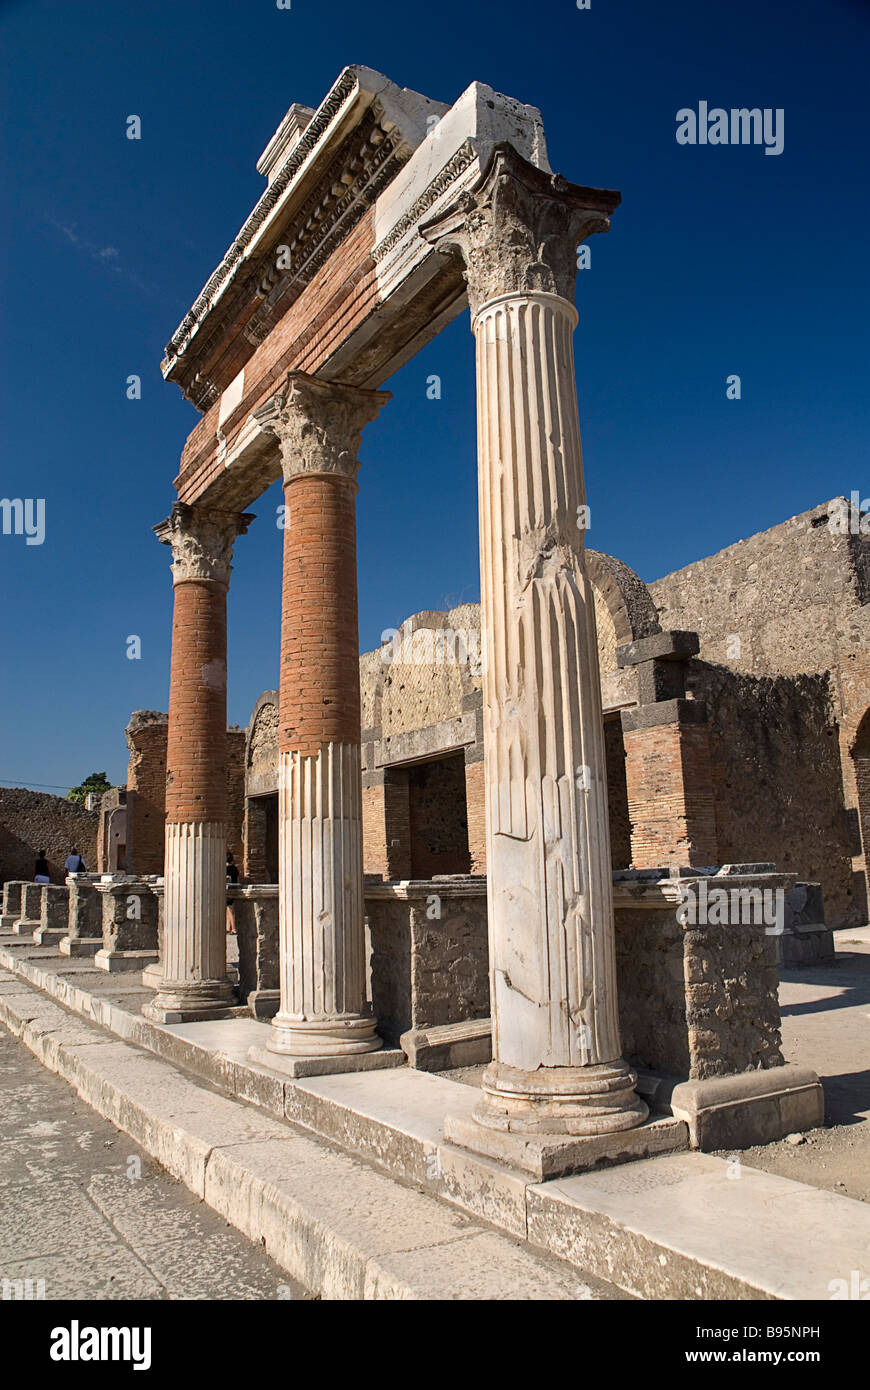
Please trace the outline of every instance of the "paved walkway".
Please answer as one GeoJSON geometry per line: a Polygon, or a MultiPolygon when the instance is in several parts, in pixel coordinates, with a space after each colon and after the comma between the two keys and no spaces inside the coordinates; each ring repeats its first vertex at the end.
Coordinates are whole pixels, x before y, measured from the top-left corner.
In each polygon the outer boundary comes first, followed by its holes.
{"type": "Polygon", "coordinates": [[[138,1146],[82,1102],[66,1082],[46,1071],[25,1046],[0,1029],[0,1300],[27,1297],[98,1299],[266,1300],[307,1298],[306,1292],[260,1250],[170,1176],[138,1146]]]}
{"type": "Polygon", "coordinates": [[[827,964],[782,967],[780,993],[784,1055],[789,1062],[804,1064],[816,1070],[824,1086],[826,1127],[807,1133],[799,1144],[786,1141],[744,1151],[743,1160],[750,1165],[863,1201],[870,1199],[870,943],[870,927],[842,929],[835,932],[836,958],[827,964]]]}

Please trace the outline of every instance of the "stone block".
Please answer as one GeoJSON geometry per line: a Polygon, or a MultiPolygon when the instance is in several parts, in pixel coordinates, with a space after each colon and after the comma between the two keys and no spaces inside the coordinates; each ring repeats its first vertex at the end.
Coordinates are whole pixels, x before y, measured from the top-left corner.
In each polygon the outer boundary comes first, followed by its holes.
{"type": "Polygon", "coordinates": [[[95,966],[111,972],[136,969],[140,970],[158,959],[158,900],[149,883],[129,876],[104,876],[96,888],[101,897],[102,945],[94,957],[95,966]]]}
{"type": "Polygon", "coordinates": [[[472,1116],[464,1115],[447,1115],[444,1124],[445,1138],[456,1145],[531,1173],[536,1183],[566,1174],[590,1170],[602,1165],[611,1165],[682,1150],[688,1148],[688,1130],[685,1123],[675,1117],[653,1118],[634,1128],[611,1134],[579,1137],[562,1134],[539,1134],[511,1132],[482,1125],[472,1116]]]}
{"type": "Polygon", "coordinates": [[[809,1068],[792,1063],[763,1070],[755,1070],[707,1079],[685,1081],[659,1092],[657,1100],[666,1101],[672,1114],[687,1124],[693,1147],[707,1151],[744,1148],[774,1142],[789,1133],[820,1127],[824,1120],[824,1094],[818,1076],[809,1068]]]}
{"type": "Polygon", "coordinates": [[[278,941],[278,885],[263,884],[229,889],[228,895],[233,907],[239,951],[239,998],[248,1004],[254,1017],[269,1018],[277,1012],[280,996],[278,941]]]}
{"type": "Polygon", "coordinates": [[[489,1014],[489,1001],[486,881],[482,876],[458,875],[449,877],[393,883],[365,885],[365,902],[372,947],[371,970],[372,1005],[383,1037],[396,1045],[404,1034],[486,1019],[489,1014]]]}
{"type": "Polygon", "coordinates": [[[407,1057],[411,1067],[422,1071],[437,1072],[489,1062],[492,1057],[491,1019],[483,1018],[426,1029],[412,1029],[400,1036],[400,1045],[407,1057]]]}
{"type": "Polygon", "coordinates": [[[617,647],[616,654],[618,667],[622,668],[656,660],[682,662],[698,654],[700,649],[699,635],[696,631],[671,630],[657,633],[617,647]]]}

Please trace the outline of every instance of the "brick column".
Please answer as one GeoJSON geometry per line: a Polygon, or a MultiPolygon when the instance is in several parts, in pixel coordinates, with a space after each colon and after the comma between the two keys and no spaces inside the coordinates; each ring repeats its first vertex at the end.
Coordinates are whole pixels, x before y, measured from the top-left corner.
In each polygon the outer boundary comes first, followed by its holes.
{"type": "Polygon", "coordinates": [[[626,759],[625,765],[631,840],[631,864],[634,869],[676,866],[704,867],[719,863],[706,705],[703,701],[685,699],[688,660],[700,650],[697,632],[666,631],[625,645],[616,650],[619,667],[636,667],[639,706],[622,711],[621,718],[626,759]]]}
{"type": "Polygon", "coordinates": [[[365,998],[359,664],[355,523],[357,458],[363,426],[377,415],[390,395],[322,382],[301,372],[291,372],[282,391],[255,415],[261,426],[277,436],[280,446],[287,509],[285,522],[279,720],[279,916],[281,1005],[266,1049],[255,1049],[258,1061],[296,1072],[295,1058],[331,1059],[331,1069],[343,1070],[353,1056],[378,1050],[382,1044],[365,998]]]}
{"type": "Polygon", "coordinates": [[[455,248],[464,259],[477,351],[478,442],[488,894],[493,1052],[473,1118],[448,1115],[444,1134],[453,1141],[525,1167],[540,1178],[648,1143],[645,1135],[631,1139],[648,1112],[635,1091],[635,1076],[621,1056],[617,1008],[606,768],[593,598],[577,515],[585,500],[572,344],[577,243],[592,232],[605,230],[619,194],[573,186],[523,160],[510,146],[500,146],[478,184],[423,233],[441,249],[455,248]]]}
{"type": "Polygon", "coordinates": [[[177,1022],[223,1016],[233,996],[226,972],[226,839],[227,783],[226,677],[227,645],[226,605],[234,538],[248,529],[252,516],[204,510],[177,504],[169,518],[154,529],[159,539],[173,549],[174,607],[167,754],[165,852],[165,918],[161,984],[154,1000],[142,1008],[147,1017],[159,1022],[177,1022]]]}

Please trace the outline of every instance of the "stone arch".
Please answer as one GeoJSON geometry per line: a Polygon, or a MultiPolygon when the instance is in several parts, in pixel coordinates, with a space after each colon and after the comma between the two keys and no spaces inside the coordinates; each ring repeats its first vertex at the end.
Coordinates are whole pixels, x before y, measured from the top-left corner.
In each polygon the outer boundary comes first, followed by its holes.
{"type": "Polygon", "coordinates": [[[393,641],[382,646],[383,658],[374,677],[371,725],[382,737],[435,723],[462,713],[464,698],[481,689],[480,604],[464,604],[447,611],[425,610],[406,619],[394,633],[393,641]]]}
{"type": "Polygon", "coordinates": [[[587,569],[594,593],[600,669],[603,675],[617,670],[616,647],[661,632],[657,610],[647,586],[629,566],[612,556],[593,550],[586,550],[587,569]]]}

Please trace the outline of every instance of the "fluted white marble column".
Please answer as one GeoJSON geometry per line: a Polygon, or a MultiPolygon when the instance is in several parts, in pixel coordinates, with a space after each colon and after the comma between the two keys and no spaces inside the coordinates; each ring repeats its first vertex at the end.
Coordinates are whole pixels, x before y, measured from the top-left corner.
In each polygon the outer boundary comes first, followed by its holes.
{"type": "Polygon", "coordinates": [[[269,1042],[270,1051],[298,1056],[330,1056],[368,1052],[382,1047],[375,1020],[366,1008],[364,955],[361,787],[360,748],[351,744],[329,743],[314,756],[282,751],[279,764],[279,879],[284,887],[279,900],[283,948],[280,953],[281,1009],[272,1022],[276,1030],[269,1042]]]}
{"type": "Polygon", "coordinates": [[[577,316],[573,303],[577,240],[604,228],[619,196],[575,187],[535,169],[506,147],[458,208],[426,229],[431,241],[464,256],[477,352],[479,503],[484,669],[484,717],[488,886],[493,1055],[475,1114],[479,1127],[520,1133],[603,1136],[639,1125],[648,1112],[634,1091],[635,1076],[620,1056],[605,758],[593,600],[577,512],[585,500],[572,342],[577,316]]]}

